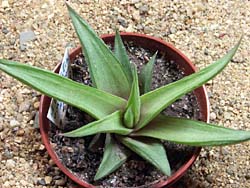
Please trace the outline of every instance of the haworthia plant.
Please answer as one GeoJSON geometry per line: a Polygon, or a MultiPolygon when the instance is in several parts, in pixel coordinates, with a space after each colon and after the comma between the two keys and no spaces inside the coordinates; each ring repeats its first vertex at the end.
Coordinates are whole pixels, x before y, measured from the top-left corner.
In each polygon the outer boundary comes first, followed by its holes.
{"type": "Polygon", "coordinates": [[[198,121],[164,116],[160,114],[165,108],[185,94],[199,87],[221,72],[230,61],[240,45],[241,40],[224,56],[216,62],[201,70],[182,79],[152,91],[151,92],[152,72],[157,54],[154,55],[142,70],[139,77],[132,61],[130,62],[121,38],[117,31],[115,41],[114,52],[106,46],[84,19],[79,16],[71,7],[67,5],[71,19],[77,34],[83,47],[83,52],[90,71],[93,87],[80,84],[51,72],[16,62],[0,59],[0,69],[13,77],[46,95],[54,98],[76,107],[94,117],[97,120],[70,132],[60,134],[69,137],[80,137],[91,135],[106,134],[106,138],[104,150],[104,155],[94,180],[98,180],[110,174],[122,165],[129,157],[132,151],[140,156],[168,176],[172,174],[165,149],[162,144],[162,140],[194,146],[216,146],[237,143],[250,140],[250,131],[236,130],[227,128],[198,121]]]}

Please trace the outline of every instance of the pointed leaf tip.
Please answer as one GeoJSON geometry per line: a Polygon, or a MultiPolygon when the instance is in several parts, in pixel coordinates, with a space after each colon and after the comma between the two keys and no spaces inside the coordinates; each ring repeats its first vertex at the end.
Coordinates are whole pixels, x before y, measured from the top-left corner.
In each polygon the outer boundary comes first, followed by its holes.
{"type": "Polygon", "coordinates": [[[199,71],[183,78],[182,79],[154,90],[145,94],[141,96],[141,117],[139,122],[136,126],[137,130],[142,128],[145,126],[159,114],[169,105],[175,101],[182,96],[188,93],[201,86],[221,72],[230,61],[236,52],[239,47],[242,37],[237,44],[225,55],[214,63],[199,71]]]}
{"type": "Polygon", "coordinates": [[[131,85],[133,80],[132,69],[129,58],[127,54],[126,49],[124,45],[121,37],[118,30],[116,30],[115,41],[114,48],[114,52],[117,59],[118,59],[122,66],[128,80],[131,85]]]}
{"type": "Polygon", "coordinates": [[[17,62],[6,60],[0,59],[0,70],[1,70],[25,84],[48,96],[52,97],[59,100],[76,107],[86,112],[92,116],[98,119],[102,118],[116,111],[125,107],[126,101],[123,99],[92,87],[87,86],[73,81],[67,78],[61,76],[55,73],[25,64],[17,62]]]}
{"type": "Polygon", "coordinates": [[[131,152],[116,142],[112,135],[108,134],[106,134],[106,139],[105,144],[104,155],[100,165],[94,178],[94,180],[98,180],[108,175],[113,172],[117,169],[124,163],[125,163],[128,157],[130,156],[131,152]]]}
{"type": "Polygon", "coordinates": [[[145,138],[136,138],[119,136],[118,138],[121,142],[123,144],[133,151],[146,160],[158,169],[162,171],[165,175],[169,176],[171,175],[171,171],[167,156],[163,145],[160,141],[156,139],[145,138]]]}
{"type": "Polygon", "coordinates": [[[189,145],[196,146],[215,146],[233,144],[242,142],[250,140],[250,131],[235,130],[216,125],[210,124],[203,122],[186,119],[181,118],[171,117],[161,115],[156,118],[152,121],[146,126],[138,131],[133,133],[134,134],[130,136],[143,136],[170,141],[176,143],[189,145]]]}
{"type": "Polygon", "coordinates": [[[152,81],[153,69],[156,57],[157,55],[157,51],[150,59],[148,63],[143,67],[140,74],[139,75],[139,80],[141,84],[141,94],[144,94],[150,91],[151,89],[152,81]]]}
{"type": "Polygon", "coordinates": [[[67,6],[73,24],[76,32],[83,48],[83,52],[90,71],[90,76],[94,87],[99,89],[127,99],[129,95],[130,91],[130,84],[123,69],[121,65],[113,53],[106,45],[98,36],[95,32],[84,19],[79,16],[70,6],[67,6]]]}
{"type": "Polygon", "coordinates": [[[124,117],[124,121],[125,125],[129,128],[133,128],[135,124],[139,121],[140,115],[141,100],[140,97],[139,87],[137,71],[136,66],[132,64],[132,67],[133,81],[130,96],[127,105],[124,117]]]}

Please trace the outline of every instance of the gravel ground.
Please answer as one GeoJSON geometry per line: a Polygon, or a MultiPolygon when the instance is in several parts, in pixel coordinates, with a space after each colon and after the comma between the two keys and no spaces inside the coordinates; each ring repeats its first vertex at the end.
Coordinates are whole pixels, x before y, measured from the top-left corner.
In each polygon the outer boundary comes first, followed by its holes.
{"type": "MultiPolygon", "coordinates": [[[[99,34],[112,33],[116,27],[123,31],[144,33],[159,37],[173,44],[191,59],[197,67],[201,68],[217,59],[236,43],[241,34],[245,34],[239,51],[225,71],[207,85],[211,104],[211,122],[223,124],[227,127],[245,129],[250,130],[250,65],[250,1],[245,0],[223,1],[210,0],[166,1],[153,1],[125,0],[72,0],[71,4],[92,26],[99,34]]],[[[40,95],[36,92],[14,80],[5,74],[0,72],[0,188],[16,187],[69,187],[73,183],[63,175],[50,159],[41,141],[35,118],[38,109],[40,95]]],[[[28,0],[15,1],[11,0],[0,0],[0,57],[19,61],[52,70],[62,57],[66,45],[76,46],[78,41],[72,27],[63,1],[47,0],[42,1],[28,0]]],[[[178,187],[208,187],[245,188],[250,187],[250,142],[241,144],[219,148],[212,147],[203,149],[199,159],[179,183],[178,187]]]]}

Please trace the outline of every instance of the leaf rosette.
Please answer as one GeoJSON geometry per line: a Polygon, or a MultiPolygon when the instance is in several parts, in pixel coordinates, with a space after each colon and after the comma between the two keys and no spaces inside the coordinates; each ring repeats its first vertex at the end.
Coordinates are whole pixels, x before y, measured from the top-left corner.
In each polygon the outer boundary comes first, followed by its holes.
{"type": "Polygon", "coordinates": [[[172,175],[166,152],[162,142],[163,140],[194,146],[216,146],[239,143],[250,139],[250,131],[236,130],[216,125],[208,124],[204,122],[180,118],[164,116],[160,113],[167,107],[181,97],[206,83],[222,71],[230,61],[236,52],[240,44],[241,40],[225,55],[220,59],[199,71],[170,84],[151,90],[153,68],[157,53],[155,53],[149,61],[142,69],[139,75],[134,64],[130,61],[121,37],[117,31],[116,33],[114,45],[114,52],[103,42],[85,20],[78,15],[71,7],[67,5],[69,13],[74,27],[82,46],[84,56],[88,66],[93,87],[87,86],[58,75],[52,72],[17,62],[1,59],[0,62],[0,69],[27,85],[46,95],[76,107],[94,117],[97,120],[70,132],[62,133],[67,137],[80,137],[104,133],[106,136],[105,140],[104,155],[96,174],[95,180],[98,180],[108,175],[117,169],[130,157],[132,152],[136,153],[168,176],[172,175]]]}

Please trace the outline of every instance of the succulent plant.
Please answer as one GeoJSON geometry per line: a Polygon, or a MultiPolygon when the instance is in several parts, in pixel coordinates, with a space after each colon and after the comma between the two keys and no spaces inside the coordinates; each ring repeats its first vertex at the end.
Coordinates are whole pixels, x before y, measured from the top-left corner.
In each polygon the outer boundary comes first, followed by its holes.
{"type": "Polygon", "coordinates": [[[170,117],[160,114],[164,109],[182,96],[201,86],[221,72],[231,59],[237,50],[241,40],[224,56],[216,62],[201,70],[177,81],[154,90],[150,91],[154,63],[157,53],[153,56],[138,75],[136,68],[129,60],[127,53],[121,38],[118,32],[116,32],[114,48],[114,52],[106,45],[90,27],[87,22],[76,13],[71,7],[67,5],[72,21],[83,48],[83,52],[88,66],[92,82],[92,87],[78,83],[49,71],[12,61],[0,59],[0,69],[10,75],[46,95],[76,107],[93,117],[95,121],[69,132],[61,134],[68,137],[82,137],[90,135],[97,135],[100,133],[106,133],[104,152],[103,158],[95,176],[95,180],[99,180],[119,168],[133,152],[140,156],[164,173],[169,176],[171,172],[165,149],[162,142],[164,140],[194,146],[215,146],[239,143],[250,139],[250,131],[235,130],[199,121],[174,117],[170,117]]]}

